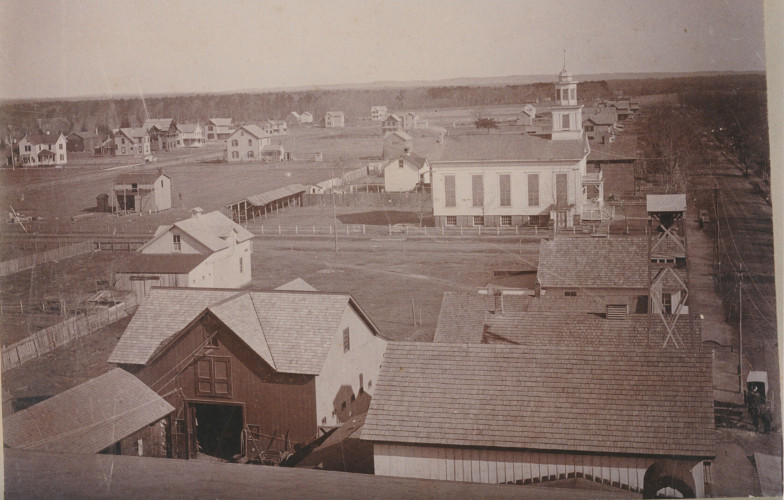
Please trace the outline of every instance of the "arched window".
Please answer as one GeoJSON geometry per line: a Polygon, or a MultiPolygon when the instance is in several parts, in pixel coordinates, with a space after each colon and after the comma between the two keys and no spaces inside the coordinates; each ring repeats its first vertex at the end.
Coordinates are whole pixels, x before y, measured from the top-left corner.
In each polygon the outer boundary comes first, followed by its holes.
{"type": "Polygon", "coordinates": [[[254,156],[253,151],[248,151],[247,153],[247,157],[249,158],[253,158],[254,156]]]}
{"type": "Polygon", "coordinates": [[[232,158],[234,159],[238,159],[240,156],[238,151],[232,151],[232,158]]]}
{"type": "Polygon", "coordinates": [[[232,146],[237,147],[238,145],[238,140],[234,139],[233,141],[232,139],[232,146]]]}

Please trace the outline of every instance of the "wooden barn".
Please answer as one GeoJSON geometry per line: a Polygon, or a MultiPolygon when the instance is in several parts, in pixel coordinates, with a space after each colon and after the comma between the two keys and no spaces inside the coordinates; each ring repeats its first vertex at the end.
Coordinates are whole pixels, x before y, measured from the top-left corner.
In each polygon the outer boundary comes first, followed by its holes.
{"type": "Polygon", "coordinates": [[[119,174],[112,182],[112,198],[117,209],[126,212],[151,213],[171,209],[172,203],[171,178],[161,171],[156,172],[140,172],[119,174]]]}
{"type": "Polygon", "coordinates": [[[574,482],[607,485],[618,491],[636,492],[652,499],[656,494],[704,497],[704,461],[716,456],[710,353],[698,350],[651,347],[632,349],[622,343],[597,347],[588,343],[555,342],[523,345],[456,344],[411,342],[389,343],[376,390],[362,430],[362,439],[374,443],[374,474],[467,482],[525,484],[574,482]]]}
{"type": "Polygon", "coordinates": [[[175,408],[129,372],[115,369],[18,412],[3,417],[3,442],[9,448],[62,453],[105,453],[163,457],[167,455],[169,421],[168,417],[175,408]]]}
{"type": "Polygon", "coordinates": [[[348,294],[293,290],[256,291],[219,289],[153,288],[145,301],[139,308],[108,360],[135,374],[176,408],[173,436],[172,457],[193,459],[201,453],[226,459],[243,454],[250,459],[259,459],[268,450],[293,450],[293,445],[309,443],[317,437],[317,427],[337,425],[367,410],[386,345],[368,316],[348,294]]]}

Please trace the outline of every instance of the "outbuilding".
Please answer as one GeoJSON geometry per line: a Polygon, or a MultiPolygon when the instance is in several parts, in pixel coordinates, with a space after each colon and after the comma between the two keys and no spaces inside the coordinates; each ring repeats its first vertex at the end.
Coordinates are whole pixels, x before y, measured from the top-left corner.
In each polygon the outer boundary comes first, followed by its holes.
{"type": "Polygon", "coordinates": [[[113,201],[116,205],[117,210],[126,212],[151,213],[163,211],[172,208],[171,178],[160,170],[156,172],[138,172],[121,174],[114,178],[112,185],[113,201]]]}

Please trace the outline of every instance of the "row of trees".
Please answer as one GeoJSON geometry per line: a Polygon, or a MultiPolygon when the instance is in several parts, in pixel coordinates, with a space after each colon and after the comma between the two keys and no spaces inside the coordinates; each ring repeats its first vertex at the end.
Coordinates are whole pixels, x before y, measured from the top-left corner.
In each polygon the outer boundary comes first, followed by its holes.
{"type": "Polygon", "coordinates": [[[699,111],[706,126],[724,147],[736,155],[739,161],[744,166],[746,177],[752,172],[766,182],[770,180],[770,154],[768,130],[767,97],[764,91],[735,90],[731,92],[693,92],[685,95],[685,104],[699,111]]]}

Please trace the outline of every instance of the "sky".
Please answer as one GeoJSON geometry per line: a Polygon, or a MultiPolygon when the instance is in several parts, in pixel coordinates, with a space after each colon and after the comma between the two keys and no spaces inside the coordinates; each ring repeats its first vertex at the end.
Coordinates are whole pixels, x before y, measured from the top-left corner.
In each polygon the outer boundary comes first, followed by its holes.
{"type": "Polygon", "coordinates": [[[632,72],[765,71],[765,49],[762,0],[297,0],[281,1],[249,0],[30,0],[0,0],[0,98],[52,98],[100,95],[211,92],[389,81],[426,80],[466,77],[555,74],[562,70],[564,49],[569,70],[576,74],[632,72]]]}

